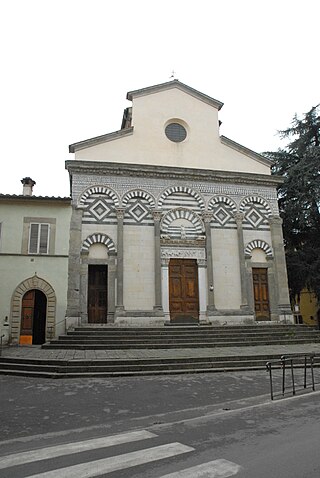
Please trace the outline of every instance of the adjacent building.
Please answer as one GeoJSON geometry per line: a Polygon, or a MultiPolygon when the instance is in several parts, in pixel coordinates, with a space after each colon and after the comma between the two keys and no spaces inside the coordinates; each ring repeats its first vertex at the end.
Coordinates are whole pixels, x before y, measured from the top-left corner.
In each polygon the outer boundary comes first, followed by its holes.
{"type": "Polygon", "coordinates": [[[6,342],[9,338],[13,343],[28,344],[41,344],[55,335],[65,331],[65,316],[67,293],[68,253],[69,245],[69,230],[71,211],[70,198],[40,197],[32,194],[35,182],[29,177],[22,179],[23,187],[23,194],[19,195],[0,194],[0,274],[1,278],[0,299],[0,332],[6,342]]]}

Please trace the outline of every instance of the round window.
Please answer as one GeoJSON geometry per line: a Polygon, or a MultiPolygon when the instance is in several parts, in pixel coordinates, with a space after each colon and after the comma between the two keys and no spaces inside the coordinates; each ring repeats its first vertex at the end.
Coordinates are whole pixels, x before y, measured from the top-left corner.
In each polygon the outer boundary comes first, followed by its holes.
{"type": "Polygon", "coordinates": [[[184,141],[187,135],[187,131],[186,130],[181,124],[177,123],[171,123],[167,125],[165,129],[165,133],[168,139],[174,142],[180,142],[184,141]]]}

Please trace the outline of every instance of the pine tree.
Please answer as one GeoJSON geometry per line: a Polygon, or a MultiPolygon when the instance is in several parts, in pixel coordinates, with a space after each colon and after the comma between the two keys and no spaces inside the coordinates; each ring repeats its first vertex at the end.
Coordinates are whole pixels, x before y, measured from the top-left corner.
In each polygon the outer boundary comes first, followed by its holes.
{"type": "Polygon", "coordinates": [[[280,213],[283,220],[283,228],[287,263],[289,286],[291,298],[298,296],[304,287],[315,293],[320,304],[320,109],[318,105],[313,108],[300,119],[295,115],[291,125],[288,129],[279,132],[280,137],[288,141],[287,146],[275,152],[264,153],[274,161],[271,173],[283,176],[284,182],[278,189],[278,197],[280,213]]]}

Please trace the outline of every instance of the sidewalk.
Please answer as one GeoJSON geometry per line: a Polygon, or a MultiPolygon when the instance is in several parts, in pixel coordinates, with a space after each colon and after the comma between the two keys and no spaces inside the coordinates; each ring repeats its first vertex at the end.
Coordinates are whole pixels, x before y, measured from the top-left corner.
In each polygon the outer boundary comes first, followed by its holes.
{"type": "Polygon", "coordinates": [[[236,357],[279,355],[290,354],[307,354],[314,353],[320,356],[320,343],[295,345],[274,345],[231,347],[221,347],[162,349],[156,349],[102,350],[81,350],[69,349],[65,350],[53,349],[41,349],[41,346],[4,346],[2,352],[2,358],[32,359],[45,360],[60,360],[64,361],[75,360],[111,360],[142,359],[155,359],[206,357],[236,357]]]}

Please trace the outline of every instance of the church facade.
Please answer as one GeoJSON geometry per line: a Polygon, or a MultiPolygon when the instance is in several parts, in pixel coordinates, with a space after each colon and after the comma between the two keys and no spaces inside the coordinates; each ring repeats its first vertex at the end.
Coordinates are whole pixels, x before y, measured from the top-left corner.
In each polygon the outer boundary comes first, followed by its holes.
{"type": "Polygon", "coordinates": [[[72,210],[70,230],[67,310],[67,327],[74,324],[114,323],[121,325],[151,325],[192,323],[233,324],[292,321],[288,290],[281,221],[278,210],[276,189],[282,179],[270,175],[270,160],[219,134],[219,113],[222,103],[178,81],[173,81],[127,93],[132,106],[124,110],[121,130],[73,144],[68,148],[75,157],[65,163],[71,179],[72,210]]]}

